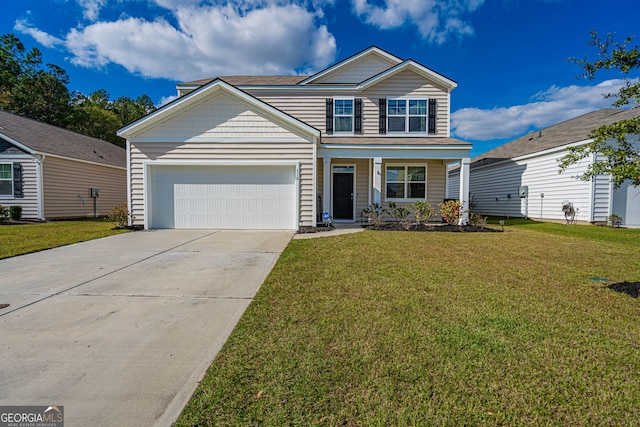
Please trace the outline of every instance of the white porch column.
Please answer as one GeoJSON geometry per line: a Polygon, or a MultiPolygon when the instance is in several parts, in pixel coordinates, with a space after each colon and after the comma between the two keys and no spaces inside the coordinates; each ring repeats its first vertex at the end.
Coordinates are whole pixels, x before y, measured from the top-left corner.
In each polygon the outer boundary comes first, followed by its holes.
{"type": "Polygon", "coordinates": [[[323,157],[323,196],[322,201],[323,211],[321,214],[328,211],[332,216],[331,197],[331,157],[323,157]]]}
{"type": "Polygon", "coordinates": [[[460,225],[467,225],[469,221],[469,215],[468,211],[469,207],[469,190],[470,168],[470,158],[461,158],[460,175],[460,188],[459,199],[461,203],[461,211],[462,213],[459,222],[460,225]]]}
{"type": "Polygon", "coordinates": [[[375,157],[373,160],[373,203],[381,204],[381,173],[382,157],[375,157]]]}

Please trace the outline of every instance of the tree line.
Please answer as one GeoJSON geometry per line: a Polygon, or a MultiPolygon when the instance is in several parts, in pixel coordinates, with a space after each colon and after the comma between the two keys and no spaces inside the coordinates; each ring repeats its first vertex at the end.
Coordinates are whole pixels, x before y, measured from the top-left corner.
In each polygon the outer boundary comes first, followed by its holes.
{"type": "Polygon", "coordinates": [[[36,47],[28,51],[21,41],[11,33],[0,36],[0,109],[9,112],[42,122],[58,126],[89,136],[105,140],[124,148],[125,141],[116,135],[117,129],[157,109],[150,98],[144,94],[134,99],[123,96],[111,101],[107,90],[100,89],[88,95],[76,91],[70,92],[68,88],[69,77],[64,69],[57,65],[49,63],[43,64],[42,54],[36,47]]]}

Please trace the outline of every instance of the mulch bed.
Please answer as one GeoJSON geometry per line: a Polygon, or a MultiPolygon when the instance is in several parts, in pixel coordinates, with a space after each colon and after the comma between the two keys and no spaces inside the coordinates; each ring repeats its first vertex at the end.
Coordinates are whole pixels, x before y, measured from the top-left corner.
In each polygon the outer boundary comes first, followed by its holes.
{"type": "Polygon", "coordinates": [[[503,232],[500,230],[486,227],[474,226],[470,225],[462,226],[445,224],[413,225],[408,229],[402,227],[395,223],[386,223],[381,226],[375,226],[371,225],[365,228],[372,230],[395,231],[406,231],[429,232],[503,232]]]}
{"type": "Polygon", "coordinates": [[[621,293],[625,293],[629,295],[634,298],[638,298],[640,293],[640,282],[628,282],[624,281],[626,282],[621,282],[612,284],[608,286],[608,288],[621,293]]]}

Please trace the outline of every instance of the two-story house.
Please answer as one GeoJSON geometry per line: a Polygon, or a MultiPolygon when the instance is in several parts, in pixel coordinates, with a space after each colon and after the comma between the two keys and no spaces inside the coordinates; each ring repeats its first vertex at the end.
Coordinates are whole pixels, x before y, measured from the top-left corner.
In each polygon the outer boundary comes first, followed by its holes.
{"type": "Polygon", "coordinates": [[[456,82],[412,60],[403,60],[377,47],[371,47],[311,76],[230,76],[178,84],[179,98],[120,130],[118,134],[127,139],[128,191],[133,224],[147,228],[296,229],[315,226],[326,211],[336,221],[359,221],[363,209],[372,204],[395,202],[400,205],[425,200],[434,205],[443,201],[447,186],[447,166],[460,161],[459,200],[468,203],[468,170],[471,144],[450,137],[450,93],[457,86],[456,82]]]}

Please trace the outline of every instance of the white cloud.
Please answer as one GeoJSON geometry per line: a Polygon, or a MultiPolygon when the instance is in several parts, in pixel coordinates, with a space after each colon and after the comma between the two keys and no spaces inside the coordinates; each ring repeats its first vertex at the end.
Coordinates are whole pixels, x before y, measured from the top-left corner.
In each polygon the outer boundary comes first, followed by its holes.
{"type": "Polygon", "coordinates": [[[79,5],[83,10],[83,14],[85,18],[90,21],[96,21],[99,16],[100,9],[106,5],[107,0],[77,0],[79,5]]]}
{"type": "Polygon", "coordinates": [[[381,5],[374,4],[368,0],[351,0],[354,13],[364,22],[384,30],[400,28],[408,23],[414,25],[422,37],[432,43],[441,44],[452,37],[462,37],[474,34],[474,28],[462,19],[461,16],[475,11],[483,4],[485,0],[384,0],[381,5]]]}
{"type": "Polygon", "coordinates": [[[179,97],[177,95],[173,95],[171,96],[167,96],[161,97],[160,101],[159,103],[155,105],[158,109],[159,108],[173,101],[179,97]]]}
{"type": "Polygon", "coordinates": [[[64,44],[64,41],[36,28],[35,28],[28,23],[27,20],[21,19],[23,20],[17,20],[14,26],[14,29],[24,34],[30,35],[32,37],[39,43],[46,47],[50,48],[55,46],[64,44]]]}
{"type": "Polygon", "coordinates": [[[561,88],[554,86],[533,96],[530,103],[508,107],[496,107],[492,109],[465,108],[458,110],[451,115],[452,123],[452,133],[459,138],[480,141],[498,139],[512,138],[523,134],[533,129],[543,128],[601,108],[611,107],[612,99],[605,99],[603,95],[616,92],[624,85],[624,81],[619,79],[605,81],[593,86],[577,86],[573,85],[561,88]]]}
{"type": "MultiPolygon", "coordinates": [[[[129,71],[146,77],[190,80],[228,74],[292,74],[321,69],[334,61],[336,53],[336,41],[325,25],[319,23],[319,13],[294,4],[279,5],[270,1],[264,4],[259,0],[246,0],[240,5],[198,6],[199,1],[153,0],[159,5],[170,9],[176,26],[159,17],[151,21],[136,17],[124,17],[116,21],[95,23],[71,29],[63,42],[71,54],[71,63],[87,67],[102,67],[112,63],[121,65],[129,71]]],[[[23,25],[19,30],[39,37],[42,43],[50,46],[61,41],[37,29],[23,25]]],[[[100,4],[103,0],[84,0],[86,4],[100,4]]]]}

